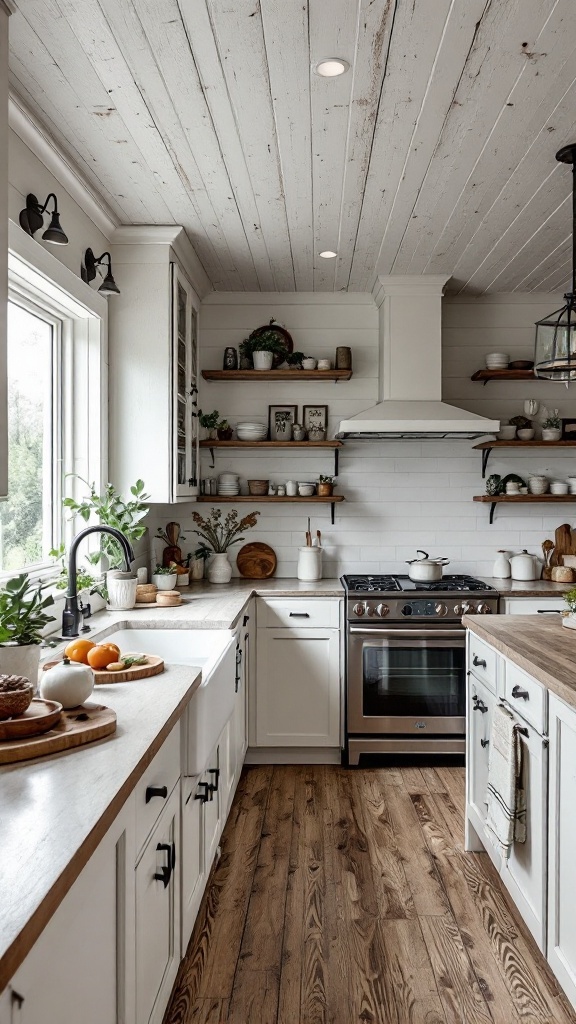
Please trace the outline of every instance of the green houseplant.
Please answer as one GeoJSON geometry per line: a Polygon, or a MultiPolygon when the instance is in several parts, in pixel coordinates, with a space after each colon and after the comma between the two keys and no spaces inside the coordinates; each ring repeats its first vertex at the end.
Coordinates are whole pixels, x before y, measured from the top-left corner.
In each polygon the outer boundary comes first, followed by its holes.
{"type": "Polygon", "coordinates": [[[219,421],[219,410],[214,410],[210,413],[205,413],[201,410],[199,410],[199,421],[200,427],[207,431],[207,435],[208,439],[216,439],[217,435],[217,428],[219,421]]]}
{"type": "MultiPolygon", "coordinates": [[[[89,488],[89,496],[79,502],[70,497],[64,499],[63,505],[71,510],[74,518],[78,516],[88,523],[93,515],[103,524],[114,527],[122,533],[132,545],[146,534],[146,526],[142,523],[149,511],[147,502],[149,496],[144,491],[144,481],[138,480],[130,489],[131,497],[125,500],[109,482],[106,486],[102,494],[98,494],[94,483],[89,483],[81,477],[75,477],[89,488]]],[[[124,563],[123,552],[113,537],[103,534],[100,541],[100,550],[86,556],[91,565],[98,565],[106,557],[109,569],[122,568],[124,563]]]]}
{"type": "Polygon", "coordinates": [[[0,672],[23,676],[29,679],[35,689],[37,684],[42,631],[48,623],[55,621],[55,617],[47,613],[47,609],[54,605],[53,596],[44,594],[45,587],[40,583],[33,583],[26,572],[10,579],[0,591],[0,672]]]}
{"type": "Polygon", "coordinates": [[[561,439],[561,420],[559,414],[559,410],[555,409],[547,413],[542,425],[542,439],[545,441],[556,441],[561,439]]]}
{"type": "Polygon", "coordinates": [[[240,344],[240,355],[246,359],[251,359],[255,370],[271,370],[275,356],[285,356],[286,352],[285,347],[280,340],[276,331],[272,329],[257,331],[256,336],[252,335],[240,344]]]}

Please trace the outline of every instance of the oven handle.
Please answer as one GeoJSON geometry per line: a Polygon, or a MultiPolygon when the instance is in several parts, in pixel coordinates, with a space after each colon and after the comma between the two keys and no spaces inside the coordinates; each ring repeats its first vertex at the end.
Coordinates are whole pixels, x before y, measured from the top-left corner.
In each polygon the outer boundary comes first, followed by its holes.
{"type": "Polygon", "coordinates": [[[348,631],[354,635],[377,636],[384,639],[389,638],[426,639],[458,639],[465,643],[465,630],[461,629],[449,630],[442,629],[438,630],[414,629],[393,629],[385,627],[379,628],[367,628],[351,626],[348,631]]]}

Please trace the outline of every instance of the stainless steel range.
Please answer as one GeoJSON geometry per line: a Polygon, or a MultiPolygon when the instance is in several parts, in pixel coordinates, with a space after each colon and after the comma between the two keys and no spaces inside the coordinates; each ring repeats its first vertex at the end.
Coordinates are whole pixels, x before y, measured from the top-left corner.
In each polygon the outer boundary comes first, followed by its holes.
{"type": "Polygon", "coordinates": [[[471,576],[446,575],[440,582],[418,583],[403,575],[342,576],[346,594],[346,691],[347,695],[346,732],[348,763],[356,766],[362,753],[438,753],[463,754],[465,749],[465,633],[461,620],[462,614],[488,614],[498,612],[498,592],[471,576]]]}

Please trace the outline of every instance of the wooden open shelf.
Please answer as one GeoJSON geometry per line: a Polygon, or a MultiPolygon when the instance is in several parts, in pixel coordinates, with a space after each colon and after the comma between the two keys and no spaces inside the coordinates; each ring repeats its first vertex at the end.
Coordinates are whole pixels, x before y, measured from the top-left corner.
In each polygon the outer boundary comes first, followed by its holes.
{"type": "Polygon", "coordinates": [[[555,495],[548,493],[540,495],[529,494],[509,495],[481,495],[472,497],[474,502],[486,503],[491,505],[490,514],[490,524],[493,523],[495,508],[497,504],[506,503],[516,504],[527,503],[569,503],[576,504],[576,495],[555,495]]]}
{"type": "Polygon", "coordinates": [[[292,382],[296,383],[306,381],[324,382],[329,381],[335,382],[351,380],[353,370],[341,370],[337,369],[325,370],[283,370],[279,369],[266,371],[253,370],[202,370],[202,376],[206,381],[263,382],[292,382]]]}
{"type": "Polygon", "coordinates": [[[253,448],[296,449],[308,448],[333,449],[343,447],[343,442],[336,440],[314,441],[248,441],[232,440],[228,441],[214,440],[201,440],[200,447],[209,449],[216,448],[242,449],[253,448]]]}
{"type": "Polygon", "coordinates": [[[201,495],[196,500],[201,503],[210,503],[214,505],[226,503],[250,503],[254,504],[271,503],[291,504],[295,503],[306,504],[331,504],[331,522],[334,523],[334,504],[344,502],[346,498],[342,495],[321,496],[315,495],[309,497],[266,495],[262,496],[252,495],[222,496],[216,495],[201,495]]]}
{"type": "Polygon", "coordinates": [[[508,381],[531,381],[537,379],[533,369],[527,370],[519,370],[501,369],[493,370],[483,369],[475,372],[472,376],[470,380],[483,382],[484,385],[491,381],[505,380],[508,381]]]}
{"type": "Polygon", "coordinates": [[[485,478],[488,461],[493,448],[576,448],[576,441],[566,440],[550,441],[534,440],[528,441],[516,440],[495,440],[489,441],[485,441],[473,446],[473,450],[478,450],[482,451],[482,477],[485,478]]]}

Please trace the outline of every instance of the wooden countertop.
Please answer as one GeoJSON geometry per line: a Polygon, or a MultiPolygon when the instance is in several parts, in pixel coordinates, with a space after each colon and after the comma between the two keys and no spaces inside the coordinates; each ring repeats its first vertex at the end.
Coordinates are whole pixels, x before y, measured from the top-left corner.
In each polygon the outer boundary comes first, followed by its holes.
{"type": "Polygon", "coordinates": [[[548,689],[572,706],[576,708],[576,631],[561,626],[561,615],[546,615],[464,616],[463,623],[467,628],[541,683],[548,689]]]}
{"type": "Polygon", "coordinates": [[[560,597],[574,587],[574,583],[558,583],[544,580],[526,581],[518,581],[506,579],[479,577],[486,583],[496,589],[502,597],[560,597]]]}

